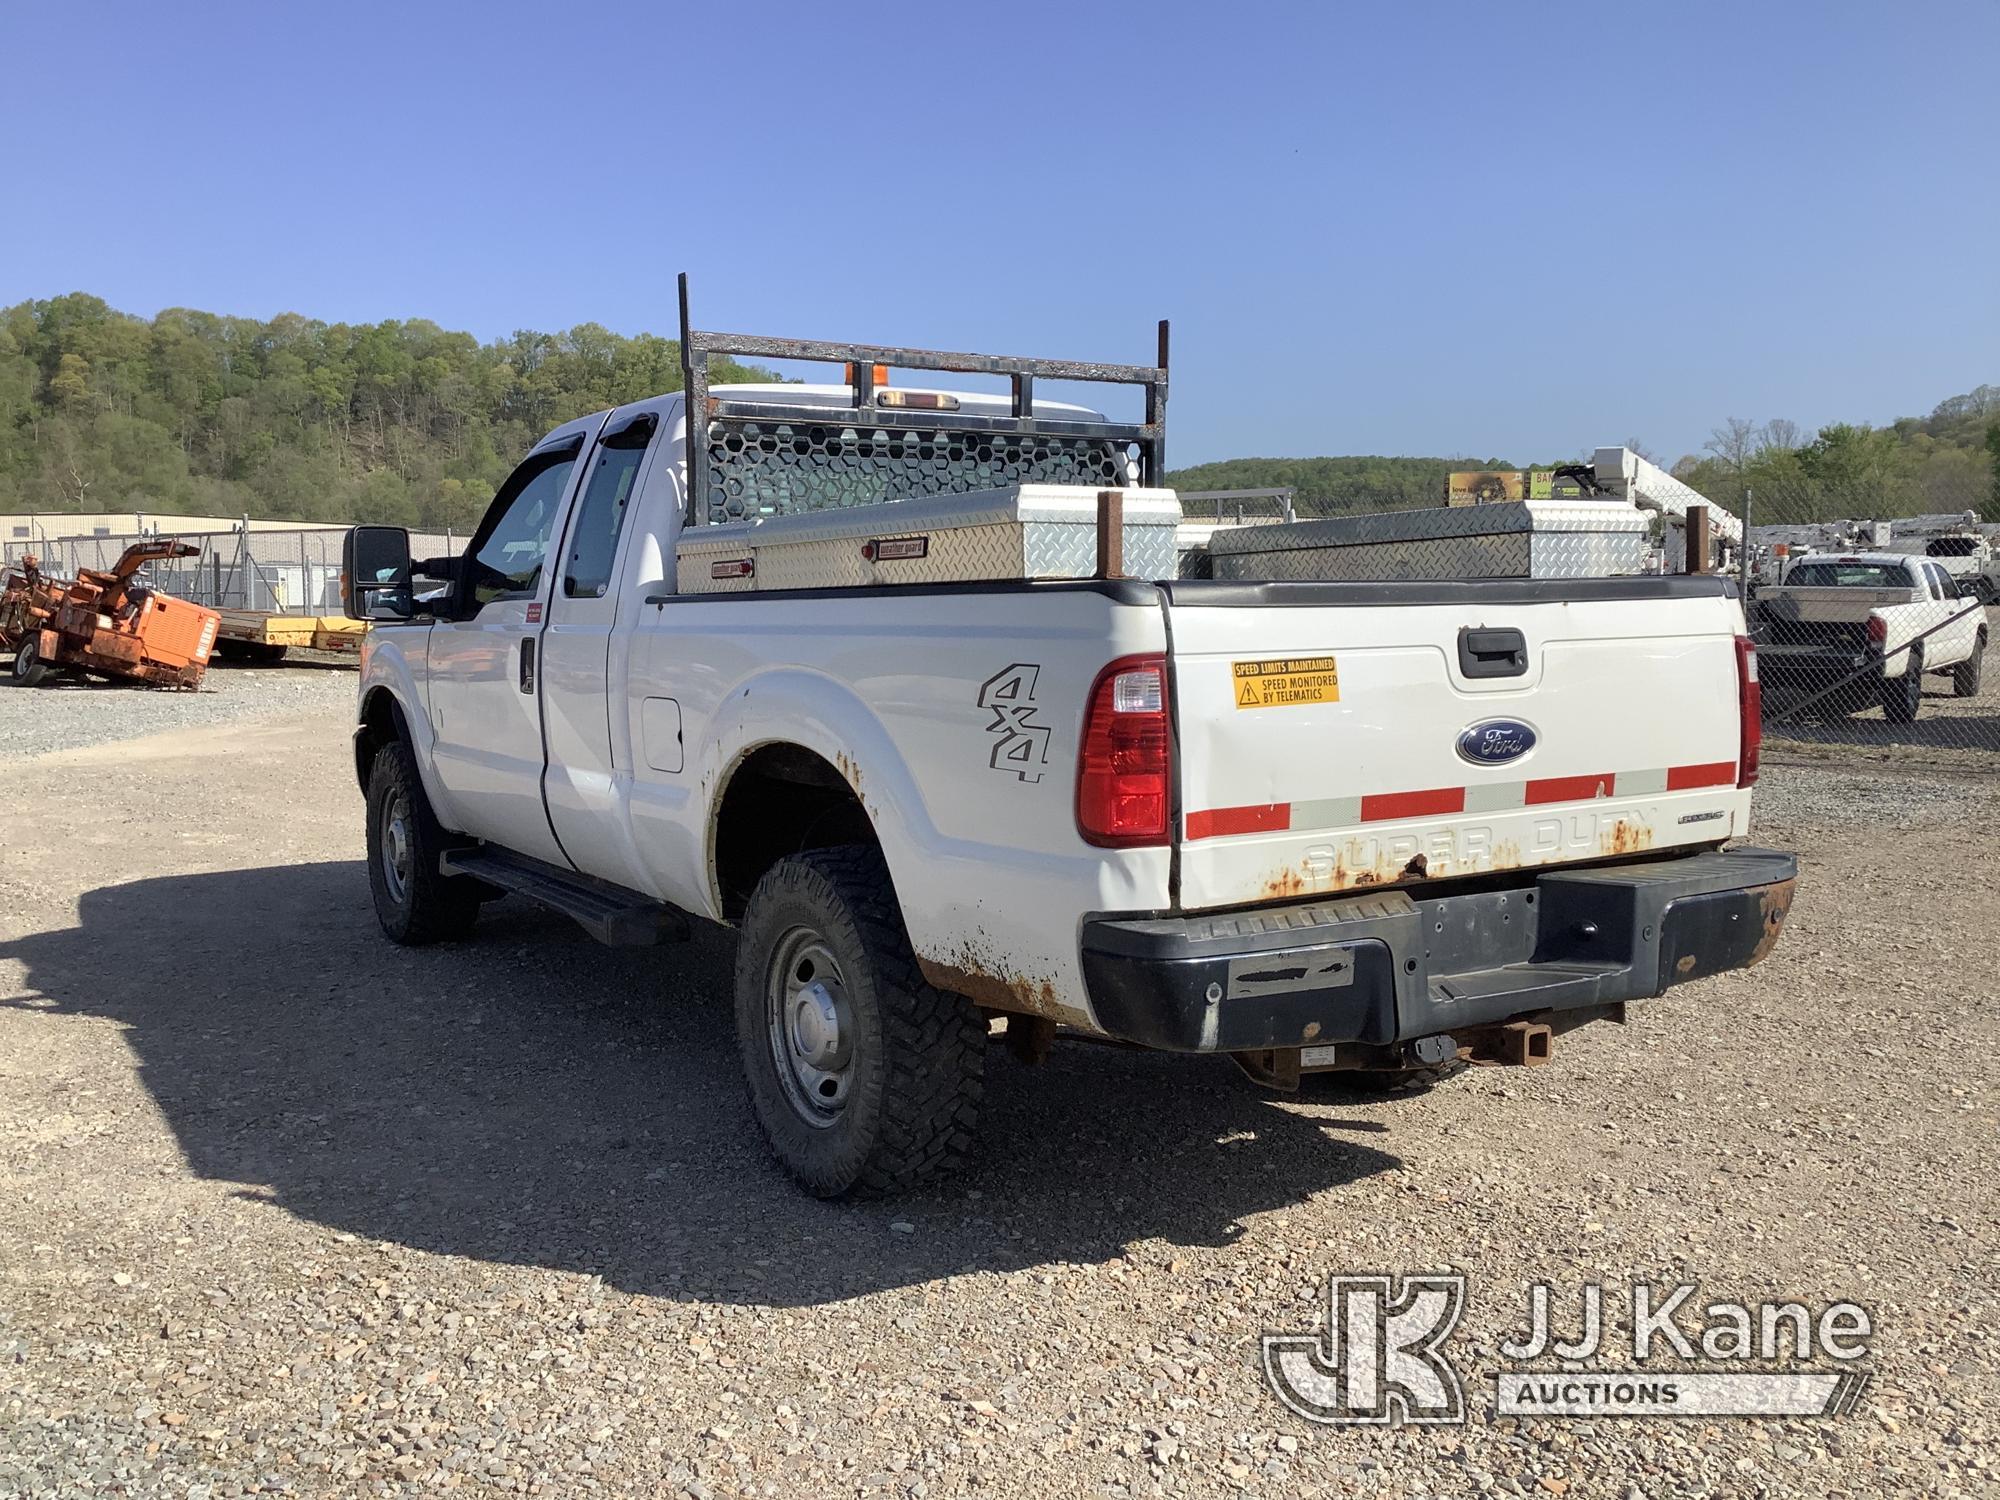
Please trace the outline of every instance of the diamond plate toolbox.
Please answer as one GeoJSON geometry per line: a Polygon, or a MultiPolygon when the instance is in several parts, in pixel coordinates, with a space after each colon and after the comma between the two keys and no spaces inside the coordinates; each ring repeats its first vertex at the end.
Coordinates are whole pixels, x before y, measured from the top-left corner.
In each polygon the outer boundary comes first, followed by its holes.
{"type": "Polygon", "coordinates": [[[1622,501],[1588,500],[1530,501],[1374,513],[1286,524],[1218,529],[1208,543],[1214,578],[1244,581],[1383,581],[1485,578],[1568,578],[1631,575],[1648,571],[1650,518],[1622,501]]]}
{"type": "MultiPolygon", "coordinates": [[[[1096,572],[1097,487],[1021,484],[980,491],[696,526],[684,531],[676,547],[678,593],[696,594],[978,581],[1088,578],[1096,572]]],[[[1176,536],[1182,510],[1172,489],[1122,488],[1124,574],[1139,579],[1170,579],[1177,573],[1176,536]]]]}

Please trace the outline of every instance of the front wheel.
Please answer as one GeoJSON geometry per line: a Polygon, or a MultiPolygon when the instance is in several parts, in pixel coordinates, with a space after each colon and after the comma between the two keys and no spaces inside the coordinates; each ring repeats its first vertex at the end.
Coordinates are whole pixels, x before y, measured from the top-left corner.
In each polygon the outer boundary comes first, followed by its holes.
{"type": "Polygon", "coordinates": [[[778,1159],[802,1186],[819,1197],[879,1196],[912,1188],[963,1159],[972,1148],[983,1085],[984,1022],[970,1002],[927,985],[916,966],[886,866],[873,848],[852,846],[801,853],[777,862],[758,884],[744,915],[736,968],[736,1017],[741,1054],[753,1110],[778,1159]]]}
{"type": "Polygon", "coordinates": [[[438,864],[447,846],[447,835],[430,808],[409,746],[399,738],[379,749],[371,769],[367,802],[367,855],[371,889],[378,919],[386,935],[399,944],[415,946],[462,938],[474,927],[485,886],[467,877],[443,875],[438,864]]]}
{"type": "Polygon", "coordinates": [[[10,679],[14,686],[27,687],[39,686],[54,669],[39,656],[39,631],[29,630],[20,641],[12,666],[10,679]]]}
{"type": "Polygon", "coordinates": [[[1882,684],[1882,704],[1885,720],[1905,725],[1917,719],[1921,704],[1924,665],[1922,647],[1913,645],[1908,651],[1903,676],[1884,680],[1882,684]]]}

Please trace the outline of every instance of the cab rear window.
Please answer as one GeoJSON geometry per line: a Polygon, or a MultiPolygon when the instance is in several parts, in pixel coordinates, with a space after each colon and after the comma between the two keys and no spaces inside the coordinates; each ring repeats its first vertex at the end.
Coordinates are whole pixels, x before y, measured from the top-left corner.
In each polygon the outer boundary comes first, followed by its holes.
{"type": "Polygon", "coordinates": [[[1797,565],[1784,580],[1788,586],[1813,587],[1843,587],[1889,589],[1909,589],[1912,585],[1908,573],[1903,567],[1869,563],[1816,562],[1797,565]]]}

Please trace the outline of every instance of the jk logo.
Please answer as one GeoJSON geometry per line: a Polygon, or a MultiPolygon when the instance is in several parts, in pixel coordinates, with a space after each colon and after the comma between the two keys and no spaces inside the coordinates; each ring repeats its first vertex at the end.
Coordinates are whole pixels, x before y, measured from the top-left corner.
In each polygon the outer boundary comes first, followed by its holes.
{"type": "Polygon", "coordinates": [[[1327,1325],[1322,1333],[1266,1334],[1262,1341],[1264,1373],[1273,1390],[1285,1405],[1308,1421],[1333,1424],[1462,1424],[1467,1412],[1458,1373],[1438,1349],[1454,1330],[1464,1310],[1465,1276],[1449,1272],[1410,1276],[1364,1275],[1328,1277],[1327,1325]]]}

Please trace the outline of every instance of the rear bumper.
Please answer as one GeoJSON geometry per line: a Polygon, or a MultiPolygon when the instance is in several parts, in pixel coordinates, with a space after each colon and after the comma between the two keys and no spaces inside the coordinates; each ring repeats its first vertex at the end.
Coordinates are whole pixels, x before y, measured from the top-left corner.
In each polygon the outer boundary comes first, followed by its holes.
{"type": "Polygon", "coordinates": [[[1602,867],[1550,871],[1505,889],[1421,900],[1421,891],[1395,890],[1218,915],[1096,920],[1084,926],[1081,961],[1096,1021],[1108,1034],[1146,1046],[1177,1051],[1245,1051],[1345,1043],[1387,1046],[1533,1015],[1595,1008],[1658,995],[1674,984],[1757,963],[1775,946],[1791,902],[1798,861],[1788,853],[1748,848],[1602,867]]]}

